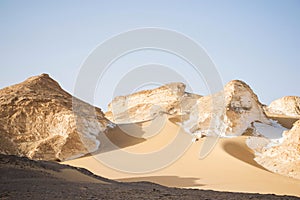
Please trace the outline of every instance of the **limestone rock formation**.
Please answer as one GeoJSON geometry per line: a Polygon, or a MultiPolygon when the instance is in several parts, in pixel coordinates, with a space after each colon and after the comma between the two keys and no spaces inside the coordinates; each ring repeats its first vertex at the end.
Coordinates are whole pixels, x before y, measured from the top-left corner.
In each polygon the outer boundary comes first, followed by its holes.
{"type": "Polygon", "coordinates": [[[256,162],[264,167],[269,170],[276,173],[288,176],[295,178],[300,179],[300,119],[296,123],[295,121],[293,128],[284,132],[283,133],[283,137],[279,143],[271,142],[267,143],[261,150],[257,150],[255,160],[256,162]]]}
{"type": "Polygon", "coordinates": [[[238,136],[243,134],[247,129],[252,127],[252,122],[259,122],[267,124],[271,124],[266,116],[262,107],[262,105],[259,101],[257,96],[247,84],[238,80],[234,80],[225,85],[224,90],[215,94],[198,99],[197,103],[192,110],[192,112],[189,116],[189,119],[183,122],[183,126],[192,133],[199,135],[217,135],[225,137],[230,136],[238,136]]]}
{"type": "Polygon", "coordinates": [[[57,82],[52,79],[46,74],[38,76],[32,77],[21,83],[0,90],[0,153],[7,154],[12,154],[22,156],[26,156],[33,159],[54,160],[64,160],[74,158],[96,150],[100,144],[97,138],[98,134],[105,131],[109,125],[113,125],[110,121],[106,119],[100,109],[96,108],[73,97],[62,89],[57,82]],[[77,111],[80,110],[76,115],[72,110],[72,100],[74,100],[77,111]]]}
{"type": "Polygon", "coordinates": [[[204,135],[236,136],[241,135],[249,128],[251,128],[252,123],[257,121],[262,123],[271,124],[266,116],[258,98],[247,84],[241,81],[236,80],[230,82],[225,86],[224,90],[212,95],[202,97],[198,95],[185,92],[185,85],[181,83],[171,83],[155,89],[138,92],[127,96],[116,97],[109,105],[109,110],[105,115],[112,121],[118,123],[125,123],[145,121],[154,119],[159,114],[168,114],[170,118],[175,119],[186,131],[199,136],[204,135]]]}
{"type": "Polygon", "coordinates": [[[199,95],[186,93],[185,88],[186,86],[182,83],[171,83],[151,90],[146,90],[125,96],[121,96],[117,97],[110,103],[108,107],[108,112],[104,114],[107,118],[116,123],[128,123],[141,122],[151,120],[160,114],[166,114],[171,115],[178,114],[182,112],[189,111],[189,108],[195,103],[191,103],[201,97],[199,95]]]}
{"type": "Polygon", "coordinates": [[[294,117],[299,117],[300,119],[300,97],[296,96],[286,96],[271,102],[271,103],[266,109],[268,113],[277,115],[276,114],[289,116],[294,117]]]}

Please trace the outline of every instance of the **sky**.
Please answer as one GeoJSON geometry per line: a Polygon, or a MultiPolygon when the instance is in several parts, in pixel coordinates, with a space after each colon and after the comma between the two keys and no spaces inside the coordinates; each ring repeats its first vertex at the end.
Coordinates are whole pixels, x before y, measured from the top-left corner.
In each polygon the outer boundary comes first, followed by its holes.
{"type": "MultiPolygon", "coordinates": [[[[240,79],[250,85],[262,103],[268,104],[272,101],[283,96],[292,95],[300,96],[300,7],[300,0],[248,0],[207,1],[197,0],[153,0],[149,1],[141,0],[132,1],[128,0],[86,1],[69,0],[55,1],[30,1],[0,0],[0,65],[1,69],[0,78],[0,88],[20,82],[31,76],[43,73],[47,73],[59,83],[68,92],[73,93],[76,81],[83,64],[89,56],[100,44],[118,34],[135,29],[147,27],[154,27],[171,30],[183,34],[197,42],[206,52],[213,62],[224,84],[233,79],[240,79]]],[[[209,92],[202,80],[193,79],[194,73],[189,65],[176,56],[160,51],[145,50],[127,55],[111,66],[112,70],[99,83],[93,104],[99,106],[105,110],[112,97],[123,93],[112,92],[124,74],[138,66],[154,63],[166,66],[182,75],[184,80],[191,80],[195,92],[202,94],[208,94],[209,92]]],[[[143,88],[137,84],[136,88],[143,88]]]]}

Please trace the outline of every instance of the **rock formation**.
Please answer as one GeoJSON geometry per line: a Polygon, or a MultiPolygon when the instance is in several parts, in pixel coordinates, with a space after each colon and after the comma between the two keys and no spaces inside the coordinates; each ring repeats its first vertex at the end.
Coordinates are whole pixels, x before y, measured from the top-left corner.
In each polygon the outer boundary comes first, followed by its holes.
{"type": "Polygon", "coordinates": [[[146,90],[125,96],[121,96],[117,97],[110,103],[108,107],[108,112],[104,114],[107,118],[116,123],[128,123],[141,122],[150,120],[154,119],[157,115],[161,114],[165,114],[172,115],[179,114],[183,112],[189,112],[189,108],[193,105],[192,100],[196,101],[201,96],[194,94],[190,94],[185,92],[185,88],[186,86],[182,83],[171,83],[151,90],[146,90]]]}
{"type": "Polygon", "coordinates": [[[183,122],[183,126],[192,133],[196,133],[198,135],[217,135],[225,137],[230,136],[238,136],[243,134],[247,129],[252,127],[252,122],[258,122],[270,124],[263,110],[262,105],[259,101],[257,96],[247,84],[238,80],[234,80],[225,85],[224,90],[215,94],[198,99],[197,103],[192,110],[188,120],[183,122]]]}
{"type": "Polygon", "coordinates": [[[286,96],[271,102],[271,103],[267,108],[266,106],[266,110],[270,115],[275,114],[283,115],[300,118],[300,97],[296,96],[286,96]]]}
{"type": "Polygon", "coordinates": [[[203,97],[185,92],[185,85],[181,83],[174,83],[165,85],[156,89],[143,91],[126,96],[116,97],[109,105],[109,110],[106,115],[111,121],[118,123],[124,123],[137,122],[151,120],[156,117],[159,113],[166,114],[173,118],[177,118],[177,121],[181,124],[184,129],[193,134],[200,135],[209,135],[234,136],[241,135],[250,127],[252,122],[258,121],[262,123],[271,124],[265,114],[261,104],[256,96],[248,85],[241,81],[230,81],[225,87],[224,90],[212,95],[203,97]]]}
{"type": "Polygon", "coordinates": [[[298,120],[294,125],[292,129],[283,132],[283,137],[279,143],[270,142],[261,149],[256,149],[256,154],[255,161],[267,169],[273,172],[288,176],[295,178],[300,179],[300,120],[298,120]]]}
{"type": "Polygon", "coordinates": [[[96,150],[99,146],[99,142],[96,137],[100,133],[105,131],[108,126],[113,124],[106,119],[100,109],[91,106],[73,97],[62,89],[57,82],[52,79],[46,74],[30,78],[23,82],[0,90],[0,136],[1,140],[0,149],[0,153],[26,156],[33,159],[54,160],[64,160],[74,158],[96,150]],[[82,113],[75,114],[72,110],[73,100],[82,113]]]}

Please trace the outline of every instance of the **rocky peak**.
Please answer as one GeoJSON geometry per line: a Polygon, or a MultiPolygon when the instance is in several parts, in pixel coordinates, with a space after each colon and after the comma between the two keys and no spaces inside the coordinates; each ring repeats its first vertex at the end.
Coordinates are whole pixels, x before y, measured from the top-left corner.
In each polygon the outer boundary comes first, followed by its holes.
{"type": "Polygon", "coordinates": [[[79,100],[74,98],[60,87],[58,83],[51,78],[46,74],[32,77],[23,82],[0,90],[0,134],[1,140],[0,149],[0,153],[20,155],[35,159],[54,160],[63,160],[83,155],[96,150],[100,143],[97,139],[97,135],[105,131],[107,126],[112,123],[105,118],[101,110],[79,100]],[[74,99],[76,101],[76,105],[80,106],[86,110],[94,110],[93,114],[86,112],[83,117],[79,117],[74,113],[72,108],[74,99]]]}
{"type": "Polygon", "coordinates": [[[257,96],[247,84],[242,81],[234,80],[226,84],[223,90],[215,94],[214,94],[200,98],[192,109],[192,111],[188,119],[183,122],[183,127],[188,131],[198,136],[207,135],[217,135],[225,137],[230,136],[239,136],[246,132],[247,128],[252,128],[252,123],[256,121],[269,124],[270,123],[265,114],[262,105],[259,101],[257,96]]]}
{"type": "Polygon", "coordinates": [[[262,107],[262,105],[258,99],[257,95],[252,90],[249,85],[248,86],[245,82],[238,80],[233,80],[226,84],[224,88],[224,96],[226,100],[227,106],[228,109],[237,112],[246,111],[251,109],[253,105],[253,103],[258,105],[256,106],[261,107],[262,107]]]}
{"type": "Polygon", "coordinates": [[[60,91],[60,93],[62,89],[58,83],[54,80],[47,74],[42,74],[40,75],[31,77],[27,79],[23,82],[15,85],[4,88],[1,90],[18,90],[22,88],[32,89],[37,90],[44,90],[45,92],[49,92],[49,90],[53,90],[60,91]]]}
{"type": "Polygon", "coordinates": [[[49,76],[49,74],[44,73],[36,76],[34,76],[30,77],[23,82],[23,84],[27,84],[25,83],[31,84],[39,82],[37,83],[43,83],[50,82],[54,83],[54,84],[59,86],[59,84],[49,76]]]}

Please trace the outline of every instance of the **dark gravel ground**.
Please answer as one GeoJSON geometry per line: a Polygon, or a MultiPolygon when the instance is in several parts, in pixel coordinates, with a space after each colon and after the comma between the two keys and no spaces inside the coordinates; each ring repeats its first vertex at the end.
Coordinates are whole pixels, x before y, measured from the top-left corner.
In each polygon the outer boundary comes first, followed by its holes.
{"type": "Polygon", "coordinates": [[[147,182],[127,183],[121,183],[103,178],[95,175],[85,169],[77,168],[59,164],[54,162],[40,161],[34,161],[24,158],[13,156],[0,155],[0,172],[1,176],[0,183],[0,199],[28,199],[32,200],[37,199],[115,199],[184,199],[222,200],[224,199],[233,200],[240,200],[249,199],[256,200],[260,199],[271,200],[295,200],[300,198],[288,196],[262,195],[256,194],[220,192],[205,190],[188,189],[170,188],[147,182]],[[105,182],[109,184],[95,183],[89,183],[73,182],[53,176],[49,171],[55,171],[57,172],[66,168],[77,170],[84,174],[88,175],[105,182]]]}

